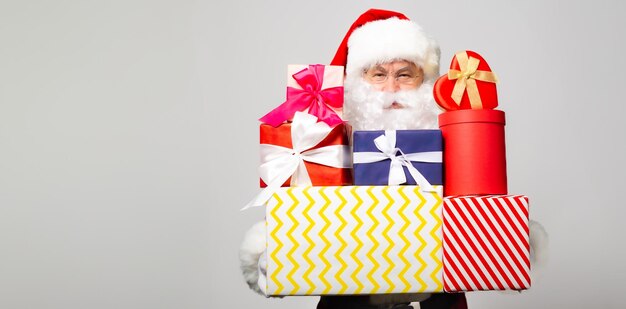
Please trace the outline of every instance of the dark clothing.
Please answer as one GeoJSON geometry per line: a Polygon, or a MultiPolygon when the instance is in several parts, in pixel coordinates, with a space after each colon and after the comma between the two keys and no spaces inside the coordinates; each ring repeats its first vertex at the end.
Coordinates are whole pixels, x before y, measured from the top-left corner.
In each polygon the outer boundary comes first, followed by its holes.
{"type": "MultiPolygon", "coordinates": [[[[355,296],[322,296],[317,306],[317,309],[411,309],[413,308],[409,303],[395,304],[379,305],[369,304],[369,295],[357,295],[355,296]]],[[[464,293],[456,293],[452,294],[444,293],[434,293],[427,299],[421,302],[420,303],[420,308],[425,309],[467,309],[467,304],[464,293]]]]}
{"type": "Polygon", "coordinates": [[[409,303],[401,304],[384,305],[380,305],[370,304],[368,295],[356,295],[354,296],[322,296],[317,306],[317,309],[412,309],[409,303]]]}
{"type": "Polygon", "coordinates": [[[467,302],[464,293],[434,293],[427,299],[421,302],[420,303],[420,308],[423,309],[467,309],[467,302]]]}

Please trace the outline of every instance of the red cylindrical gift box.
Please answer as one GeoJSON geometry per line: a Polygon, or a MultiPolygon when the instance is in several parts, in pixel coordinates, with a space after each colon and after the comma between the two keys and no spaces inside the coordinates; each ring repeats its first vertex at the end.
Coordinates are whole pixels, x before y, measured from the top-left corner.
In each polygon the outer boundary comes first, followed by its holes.
{"type": "Polygon", "coordinates": [[[505,123],[505,113],[498,110],[468,110],[447,111],[439,115],[439,126],[442,132],[444,147],[443,155],[444,173],[444,196],[460,195],[507,194],[506,160],[504,127],[505,123]]]}

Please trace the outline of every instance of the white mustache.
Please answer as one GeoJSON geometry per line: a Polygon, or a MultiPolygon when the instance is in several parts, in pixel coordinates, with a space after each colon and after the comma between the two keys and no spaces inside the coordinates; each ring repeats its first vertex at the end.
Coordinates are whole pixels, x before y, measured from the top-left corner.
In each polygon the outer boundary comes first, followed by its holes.
{"type": "Polygon", "coordinates": [[[399,105],[403,108],[415,107],[418,101],[418,98],[420,94],[418,90],[406,90],[402,91],[392,92],[377,91],[370,89],[370,98],[369,103],[384,109],[388,109],[395,103],[399,105]]]}
{"type": "Polygon", "coordinates": [[[409,107],[414,107],[417,101],[416,98],[418,94],[418,90],[411,90],[407,91],[400,91],[392,93],[387,92],[383,92],[382,96],[384,97],[382,101],[382,106],[385,110],[389,108],[395,103],[399,105],[404,108],[409,107]]]}

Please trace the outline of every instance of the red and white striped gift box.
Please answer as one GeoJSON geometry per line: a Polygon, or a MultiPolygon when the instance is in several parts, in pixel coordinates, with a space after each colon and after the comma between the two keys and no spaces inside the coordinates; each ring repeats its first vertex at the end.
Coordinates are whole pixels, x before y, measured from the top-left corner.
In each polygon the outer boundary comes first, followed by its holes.
{"type": "Polygon", "coordinates": [[[494,195],[490,196],[460,196],[444,198],[443,217],[444,221],[443,236],[444,290],[449,292],[458,291],[497,290],[522,290],[530,287],[530,277],[528,211],[528,198],[523,195],[494,195]]]}

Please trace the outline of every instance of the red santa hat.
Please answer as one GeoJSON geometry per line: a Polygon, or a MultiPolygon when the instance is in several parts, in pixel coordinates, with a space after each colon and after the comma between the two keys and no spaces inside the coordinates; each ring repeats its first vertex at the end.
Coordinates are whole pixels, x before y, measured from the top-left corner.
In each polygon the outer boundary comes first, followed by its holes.
{"type": "Polygon", "coordinates": [[[424,69],[425,79],[434,81],[439,75],[439,63],[440,51],[437,42],[428,36],[418,24],[410,20],[401,13],[375,9],[371,9],[364,13],[352,24],[337,51],[330,65],[341,65],[345,67],[347,75],[357,73],[377,63],[382,63],[400,59],[410,61],[424,69]]]}

